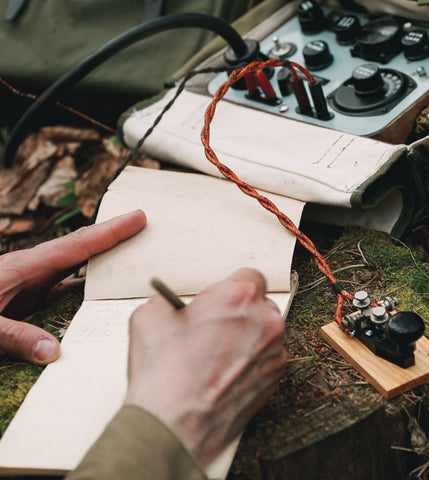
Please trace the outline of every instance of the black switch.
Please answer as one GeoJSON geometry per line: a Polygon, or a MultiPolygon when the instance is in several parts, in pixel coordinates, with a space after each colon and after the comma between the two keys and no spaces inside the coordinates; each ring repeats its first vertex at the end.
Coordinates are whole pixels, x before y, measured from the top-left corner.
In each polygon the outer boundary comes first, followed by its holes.
{"type": "Polygon", "coordinates": [[[303,54],[307,68],[311,70],[320,70],[325,68],[332,64],[333,58],[328,45],[325,41],[319,40],[314,40],[305,45],[303,49],[303,54]]]}
{"type": "Polygon", "coordinates": [[[326,19],[320,6],[313,0],[307,0],[302,2],[298,9],[298,18],[303,34],[313,34],[318,33],[324,30],[326,26],[326,19]]]}
{"type": "Polygon", "coordinates": [[[292,85],[290,81],[292,76],[292,74],[290,71],[287,67],[284,67],[279,70],[277,74],[277,78],[278,86],[282,96],[287,96],[291,94],[293,90],[292,85]]]}
{"type": "Polygon", "coordinates": [[[333,26],[333,29],[335,33],[337,42],[342,45],[346,45],[354,43],[354,42],[359,35],[361,31],[361,25],[358,18],[354,15],[343,15],[336,20],[333,26]]]}
{"type": "Polygon", "coordinates": [[[420,60],[425,58],[429,56],[429,44],[428,35],[426,31],[421,29],[418,29],[409,31],[406,35],[401,38],[401,44],[404,49],[404,54],[407,59],[412,61],[415,60],[420,60]]]}

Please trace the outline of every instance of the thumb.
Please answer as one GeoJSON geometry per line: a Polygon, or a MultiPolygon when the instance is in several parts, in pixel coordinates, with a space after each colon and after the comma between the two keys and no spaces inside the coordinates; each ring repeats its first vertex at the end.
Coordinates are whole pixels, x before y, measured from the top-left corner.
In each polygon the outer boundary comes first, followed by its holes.
{"type": "Polygon", "coordinates": [[[33,363],[39,365],[45,365],[52,362],[58,358],[60,354],[60,345],[57,339],[52,335],[39,327],[23,322],[12,320],[0,315],[0,349],[8,354],[33,363]]]}

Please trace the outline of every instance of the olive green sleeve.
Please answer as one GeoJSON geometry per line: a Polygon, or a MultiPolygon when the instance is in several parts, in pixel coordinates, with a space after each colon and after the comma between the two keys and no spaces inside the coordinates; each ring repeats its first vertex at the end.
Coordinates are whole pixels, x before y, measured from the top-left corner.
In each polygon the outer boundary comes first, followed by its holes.
{"type": "Polygon", "coordinates": [[[207,480],[205,473],[178,439],[155,417],[137,406],[129,405],[123,407],[108,425],[104,432],[92,447],[75,471],[71,472],[65,480],[115,480],[122,478],[129,480],[143,480],[147,479],[168,480],[207,480]]]}

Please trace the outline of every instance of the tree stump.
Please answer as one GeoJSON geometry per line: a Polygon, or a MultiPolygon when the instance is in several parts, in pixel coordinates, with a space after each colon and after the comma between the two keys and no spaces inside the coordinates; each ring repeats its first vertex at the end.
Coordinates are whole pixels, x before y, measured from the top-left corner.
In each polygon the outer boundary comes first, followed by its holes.
{"type": "MultiPolygon", "coordinates": [[[[227,480],[404,480],[410,478],[429,479],[429,444],[426,435],[429,423],[429,383],[389,401],[385,399],[357,372],[320,337],[320,326],[332,322],[335,309],[335,298],[328,282],[319,281],[321,275],[310,261],[306,253],[298,249],[295,255],[294,268],[299,272],[301,291],[296,297],[286,321],[287,328],[285,341],[290,357],[278,390],[269,403],[252,421],[244,434],[227,480]]],[[[325,228],[322,234],[312,230],[310,236],[322,250],[326,244],[325,254],[333,270],[341,271],[339,280],[351,292],[364,289],[377,299],[393,293],[398,296],[402,310],[417,310],[424,318],[429,319],[428,288],[428,270],[410,250],[383,234],[357,229],[349,229],[332,244],[326,241],[332,232],[325,228]]]]}
{"type": "Polygon", "coordinates": [[[391,401],[387,401],[335,352],[318,337],[306,337],[289,328],[287,342],[293,355],[288,364],[278,391],[263,410],[252,421],[244,435],[229,475],[228,480],[319,480],[405,480],[414,468],[423,463],[417,454],[418,448],[410,443],[410,432],[408,426],[420,410],[421,421],[425,422],[428,412],[426,408],[421,408],[427,388],[403,395],[391,401]],[[392,447],[406,448],[410,451],[400,450],[392,447]]]}

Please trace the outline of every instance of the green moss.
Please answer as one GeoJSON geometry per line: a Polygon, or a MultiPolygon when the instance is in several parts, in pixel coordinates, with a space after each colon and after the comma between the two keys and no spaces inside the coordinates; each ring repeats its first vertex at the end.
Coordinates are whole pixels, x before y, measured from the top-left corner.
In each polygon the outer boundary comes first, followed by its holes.
{"type": "MultiPolygon", "coordinates": [[[[26,395],[43,370],[43,367],[36,366],[9,358],[5,356],[0,363],[0,436],[3,434],[26,395]]],[[[45,310],[37,313],[32,318],[30,322],[41,327],[60,338],[79,307],[81,303],[83,295],[83,289],[79,288],[71,291],[62,296],[45,310]]]]}
{"type": "MultiPolygon", "coordinates": [[[[364,288],[375,301],[387,296],[397,296],[400,310],[413,310],[424,318],[429,320],[429,270],[413,251],[402,243],[386,234],[355,227],[351,227],[344,230],[343,234],[324,252],[332,271],[341,270],[334,275],[351,294],[364,288]]],[[[333,320],[335,312],[336,300],[328,280],[324,280],[318,285],[311,285],[314,281],[323,277],[309,255],[300,251],[295,261],[294,268],[300,273],[300,289],[295,299],[289,318],[295,326],[309,330],[333,320]]]]}
{"type": "Polygon", "coordinates": [[[18,408],[24,399],[27,393],[37,379],[44,368],[26,364],[6,361],[1,363],[0,388],[0,435],[4,435],[3,434],[18,408]]]}
{"type": "Polygon", "coordinates": [[[82,287],[74,289],[61,296],[58,300],[54,302],[45,310],[38,312],[32,317],[30,322],[43,328],[57,337],[61,338],[83,300],[83,285],[82,287]]]}

